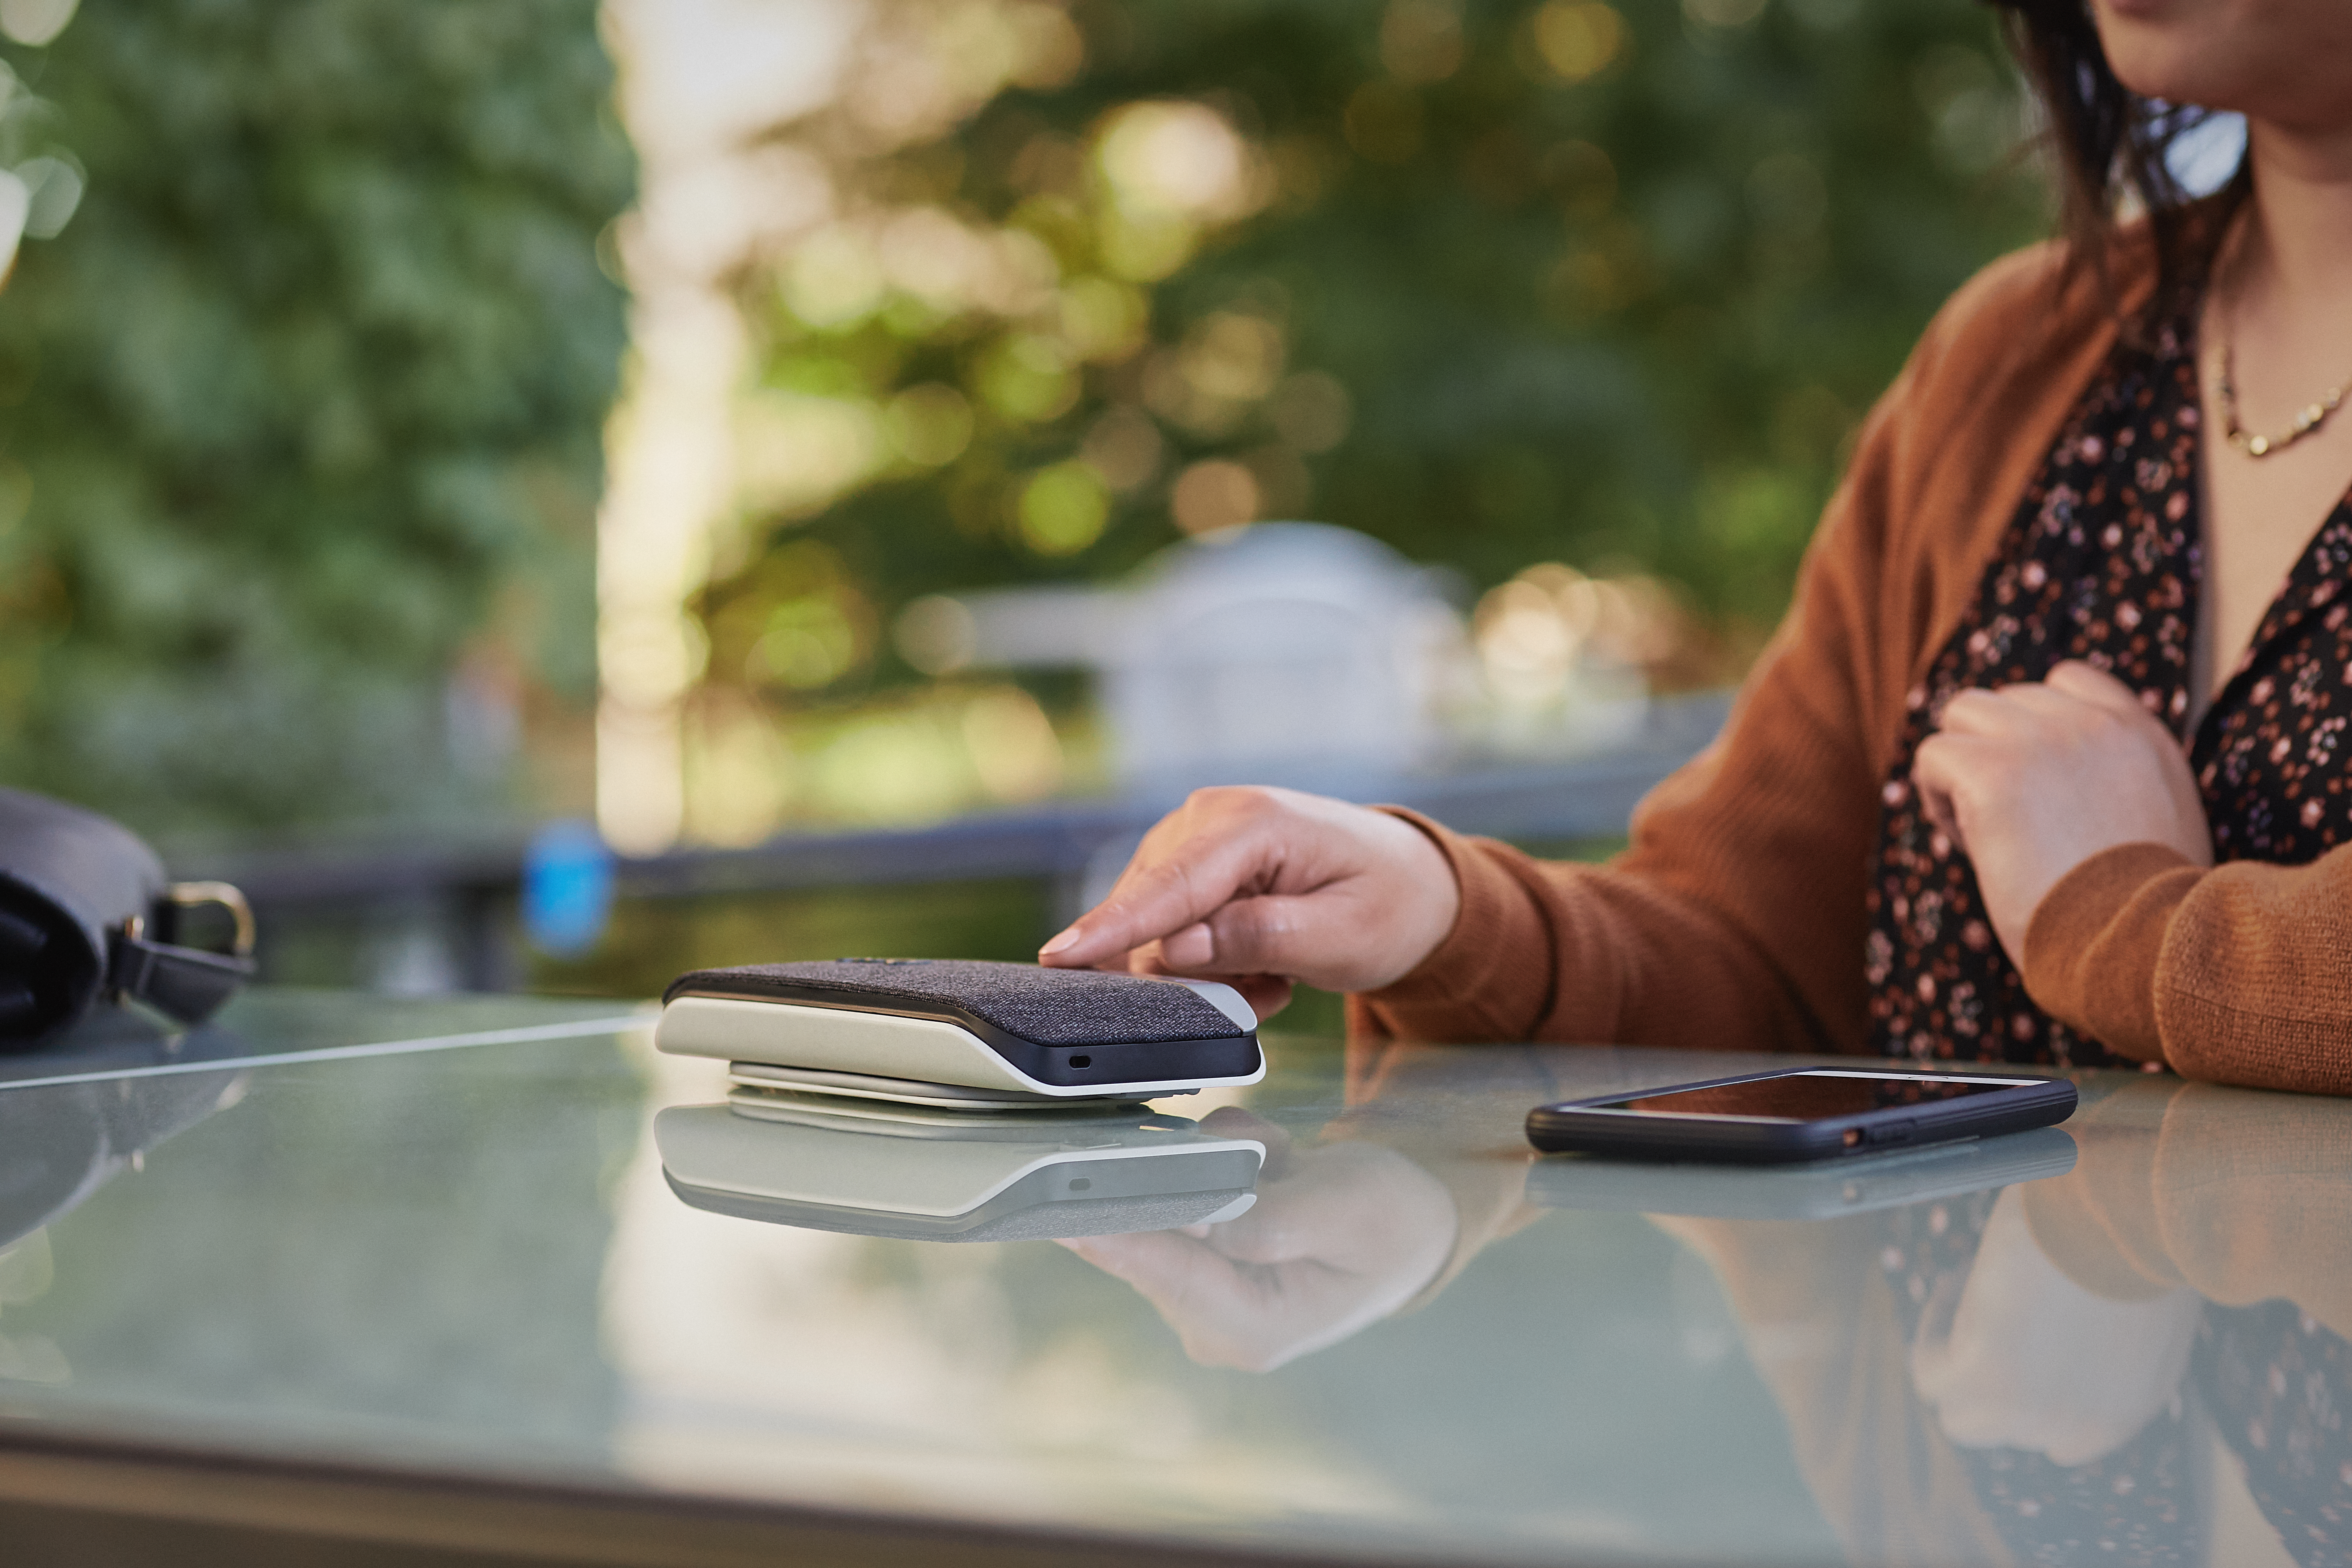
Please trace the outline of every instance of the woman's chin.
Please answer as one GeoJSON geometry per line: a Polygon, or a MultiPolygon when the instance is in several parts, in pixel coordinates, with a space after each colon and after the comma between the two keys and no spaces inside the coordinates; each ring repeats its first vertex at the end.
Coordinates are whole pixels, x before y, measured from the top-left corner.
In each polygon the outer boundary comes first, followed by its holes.
{"type": "Polygon", "coordinates": [[[2095,0],[2095,18],[2104,51],[2118,80],[2134,94],[2168,103],[2278,119],[2300,99],[2332,109],[2335,117],[2352,121],[2352,93],[2343,89],[2340,62],[2352,46],[2352,10],[2336,0],[2239,0],[2234,4],[2199,4],[2194,0],[2095,0]]]}

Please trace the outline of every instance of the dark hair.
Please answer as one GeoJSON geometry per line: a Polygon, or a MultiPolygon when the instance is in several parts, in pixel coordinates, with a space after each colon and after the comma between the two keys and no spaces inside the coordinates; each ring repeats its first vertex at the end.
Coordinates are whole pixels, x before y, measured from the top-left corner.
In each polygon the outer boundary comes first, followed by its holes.
{"type": "Polygon", "coordinates": [[[2010,47],[2041,101],[2061,186],[2062,218],[2070,247],[2069,266],[2089,268],[2114,300],[2110,265],[2124,223],[2137,213],[2145,215],[2156,260],[2158,287],[2134,327],[2177,304],[2183,289],[2200,285],[2232,216],[2252,188],[2246,162],[2221,188],[2200,200],[2183,189],[2167,157],[2179,138],[2211,117],[2204,108],[2168,104],[2140,96],[2121,83],[2107,59],[2086,0],[1991,0],[2003,14],[2010,47]]]}

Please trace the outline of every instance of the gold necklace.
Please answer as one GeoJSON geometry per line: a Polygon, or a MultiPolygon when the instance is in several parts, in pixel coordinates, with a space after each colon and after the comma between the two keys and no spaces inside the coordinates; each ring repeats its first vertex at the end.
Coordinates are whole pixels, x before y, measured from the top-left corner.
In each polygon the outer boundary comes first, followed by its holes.
{"type": "Polygon", "coordinates": [[[2222,346],[2219,389],[2225,437],[2231,445],[2252,458],[2260,458],[2284,448],[2318,429],[2352,389],[2352,380],[2337,384],[2298,413],[2290,430],[2277,437],[2249,434],[2240,426],[2232,370],[2233,344],[2225,340],[2222,346]]]}

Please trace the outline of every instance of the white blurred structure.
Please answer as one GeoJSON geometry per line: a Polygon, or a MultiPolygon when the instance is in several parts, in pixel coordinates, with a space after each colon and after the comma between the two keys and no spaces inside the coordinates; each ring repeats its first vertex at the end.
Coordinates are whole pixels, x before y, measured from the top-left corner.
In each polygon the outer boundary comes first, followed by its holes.
{"type": "Polygon", "coordinates": [[[1341,527],[1279,521],[1231,529],[1171,546],[1122,588],[1019,590],[935,599],[910,607],[899,637],[911,659],[928,668],[1087,667],[1097,670],[1114,771],[1122,784],[1148,786],[1391,775],[1440,761],[1453,742],[1449,712],[1475,691],[1475,665],[1461,616],[1446,598],[1444,579],[1367,536],[1341,527]]]}

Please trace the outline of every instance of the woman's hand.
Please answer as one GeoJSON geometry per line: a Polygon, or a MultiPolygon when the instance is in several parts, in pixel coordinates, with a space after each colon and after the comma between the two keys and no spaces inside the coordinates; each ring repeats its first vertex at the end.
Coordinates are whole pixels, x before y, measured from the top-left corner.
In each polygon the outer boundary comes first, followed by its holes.
{"type": "Polygon", "coordinates": [[[2023,1447],[2067,1468],[2092,1463],[2125,1445],[2175,1398],[2186,1372],[2205,1303],[2185,1288],[2134,1300],[2109,1300],[2083,1289],[2047,1258],[2032,1233],[2023,1205],[2028,1187],[2011,1185],[1997,1198],[1964,1284],[1932,1295],[1913,1347],[1911,1364],[1915,1391],[1934,1407],[1947,1437],[1962,1447],[2023,1447]]]}
{"type": "Polygon", "coordinates": [[[1052,966],[1111,968],[1215,979],[1235,986],[1262,1018],[1287,1004],[1293,982],[1339,992],[1374,990],[1405,975],[1444,940],[1459,911],[1460,891],[1446,858],[1425,835],[1397,816],[1328,798],[1272,788],[1228,787],[1200,790],[1150,831],[1108,899],[1044,946],[1039,961],[1052,966]]]}
{"type": "Polygon", "coordinates": [[[2124,683],[2085,663],[2057,665],[2044,683],[1960,691],[1944,708],[1940,731],[1918,747],[1912,776],[1928,818],[1970,857],[1993,931],[2013,962],[2022,964],[2026,929],[2040,900],[2067,872],[2104,849],[2143,841],[2167,845],[2202,867],[2212,864],[2210,836],[2196,782],[2179,742],[2124,683]]]}
{"type": "Polygon", "coordinates": [[[1180,1335],[1188,1355],[1200,1363],[1263,1373],[1349,1337],[1394,1311],[1431,1281],[1451,1253],[1458,1223],[1453,1200],[1437,1180],[1398,1153],[1374,1144],[1345,1141],[1295,1152],[1285,1131],[1238,1108],[1221,1108],[1202,1121],[1203,1133],[1260,1140],[1268,1150],[1253,1208],[1231,1222],[1181,1230],[1101,1237],[1061,1243],[1088,1262],[1136,1288],[1180,1335]]]}

